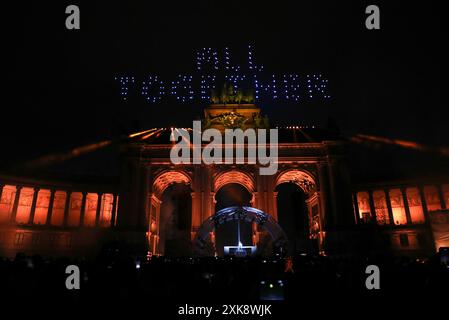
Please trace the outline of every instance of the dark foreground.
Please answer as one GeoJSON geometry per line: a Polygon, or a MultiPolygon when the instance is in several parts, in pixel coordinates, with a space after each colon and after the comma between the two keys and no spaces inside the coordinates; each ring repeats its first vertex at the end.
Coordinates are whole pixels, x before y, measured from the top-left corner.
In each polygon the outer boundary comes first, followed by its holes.
{"type": "Polygon", "coordinates": [[[380,291],[391,292],[429,292],[449,288],[449,268],[441,262],[438,255],[427,259],[381,257],[367,258],[330,257],[299,255],[291,259],[277,258],[268,259],[256,257],[248,258],[180,258],[154,257],[148,260],[122,256],[106,255],[94,261],[75,260],[66,258],[46,259],[39,256],[27,256],[20,254],[14,259],[0,258],[0,269],[1,293],[16,297],[38,299],[46,299],[50,297],[81,300],[99,296],[126,299],[143,296],[156,300],[168,298],[183,301],[219,301],[224,299],[257,301],[258,300],[293,300],[301,292],[357,292],[361,294],[369,292],[365,284],[367,278],[366,267],[370,265],[378,265],[380,272],[380,291]],[[65,273],[67,265],[77,265],[81,270],[80,290],[68,290],[65,285],[66,279],[69,275],[65,273]]]}

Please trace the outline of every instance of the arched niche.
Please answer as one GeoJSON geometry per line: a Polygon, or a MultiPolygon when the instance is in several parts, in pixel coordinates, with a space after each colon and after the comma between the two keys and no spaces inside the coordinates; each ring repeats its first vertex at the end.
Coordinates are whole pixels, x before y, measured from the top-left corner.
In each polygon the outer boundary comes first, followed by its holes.
{"type": "Polygon", "coordinates": [[[237,183],[241,185],[247,189],[250,193],[254,193],[256,190],[255,183],[253,177],[249,173],[239,170],[230,170],[219,173],[214,179],[213,186],[214,192],[216,192],[224,186],[224,185],[232,183],[237,183]]]}
{"type": "Polygon", "coordinates": [[[305,170],[301,169],[289,169],[280,172],[277,176],[275,182],[275,189],[279,185],[285,183],[291,183],[295,184],[303,190],[306,194],[310,194],[316,191],[317,182],[315,178],[312,174],[305,170]]]}
{"type": "Polygon", "coordinates": [[[164,171],[156,176],[153,183],[152,191],[154,195],[160,199],[163,193],[167,187],[173,184],[178,183],[182,184],[191,185],[192,181],[190,176],[186,172],[179,170],[167,170],[169,171],[164,171]]]}

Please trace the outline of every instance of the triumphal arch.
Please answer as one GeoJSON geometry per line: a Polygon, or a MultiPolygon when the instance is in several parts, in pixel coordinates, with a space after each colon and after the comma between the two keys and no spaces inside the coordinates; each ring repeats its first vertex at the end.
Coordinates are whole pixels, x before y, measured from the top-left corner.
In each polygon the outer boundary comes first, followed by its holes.
{"type": "MultiPolygon", "coordinates": [[[[294,185],[303,194],[304,210],[290,210],[289,215],[304,215],[305,219],[307,241],[312,242],[315,250],[322,252],[333,252],[343,248],[351,237],[350,232],[355,220],[352,206],[351,193],[345,143],[334,134],[317,128],[296,126],[288,127],[271,127],[267,118],[261,115],[261,111],[255,104],[229,103],[211,105],[204,110],[203,128],[214,128],[222,132],[228,128],[278,129],[278,143],[277,172],[272,175],[260,175],[259,164],[250,163],[214,164],[197,163],[175,164],[171,161],[170,153],[175,143],[169,139],[178,128],[156,128],[135,134],[132,141],[122,146],[122,170],[118,224],[124,230],[145,230],[150,254],[167,254],[161,243],[164,233],[174,233],[169,229],[175,225],[183,235],[177,238],[193,244],[201,225],[218,211],[217,196],[223,188],[231,184],[240,186],[244,193],[249,195],[248,202],[240,204],[255,208],[269,215],[283,227],[281,218],[284,202],[278,199],[280,186],[286,184],[294,185]],[[185,196],[177,202],[178,210],[189,215],[175,222],[162,225],[163,216],[164,194],[177,185],[182,186],[185,196]]],[[[254,245],[258,244],[264,231],[255,225],[252,230],[252,240],[254,245]]],[[[185,255],[190,255],[189,246],[186,242],[179,250],[186,250],[185,255]]],[[[184,128],[189,132],[193,135],[192,128],[184,128]]],[[[213,231],[209,238],[214,242],[213,231]]],[[[292,219],[284,218],[287,224],[292,219]]]]}

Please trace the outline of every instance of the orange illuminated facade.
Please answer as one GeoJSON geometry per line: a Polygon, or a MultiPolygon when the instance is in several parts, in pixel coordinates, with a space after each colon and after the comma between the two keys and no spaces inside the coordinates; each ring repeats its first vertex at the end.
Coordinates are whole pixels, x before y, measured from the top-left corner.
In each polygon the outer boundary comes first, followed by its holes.
{"type": "MultiPolygon", "coordinates": [[[[56,256],[69,255],[89,255],[91,250],[99,250],[105,235],[99,235],[98,228],[106,228],[112,231],[115,226],[115,217],[117,212],[118,196],[115,190],[110,189],[104,192],[85,192],[86,186],[62,185],[45,181],[32,181],[8,177],[8,184],[0,185],[0,247],[2,255],[11,256],[18,252],[56,256]],[[89,207],[86,202],[94,198],[89,207]],[[100,196],[103,201],[99,204],[97,200],[100,196]]],[[[108,234],[107,238],[113,238],[114,234],[108,234]]]]}
{"type": "MultiPolygon", "coordinates": [[[[169,140],[171,129],[157,128],[132,134],[117,148],[120,155],[120,178],[112,183],[74,183],[61,180],[45,180],[0,175],[0,255],[13,256],[19,251],[31,254],[80,256],[95,255],[108,241],[121,241],[131,244],[138,252],[156,255],[165,253],[163,245],[181,241],[193,242],[203,223],[218,211],[220,203],[219,193],[230,185],[237,185],[248,197],[247,205],[263,211],[281,224],[282,216],[280,198],[281,186],[288,184],[294,186],[301,194],[307,224],[307,237],[316,253],[353,253],[362,241],[354,241],[366,232],[371,232],[373,243],[383,243],[375,250],[418,255],[430,254],[446,243],[444,227],[448,216],[449,196],[449,181],[420,181],[377,184],[357,184],[352,181],[348,158],[348,143],[320,129],[295,126],[287,128],[279,128],[278,172],[271,176],[260,176],[257,164],[227,164],[215,165],[193,164],[173,165],[169,158],[172,144],[169,140]],[[167,220],[166,211],[173,210],[167,202],[167,193],[176,192],[182,193],[183,201],[176,210],[188,213],[187,219],[177,221],[174,216],[167,220]],[[443,232],[441,237],[432,231],[435,225],[443,232]],[[177,230],[167,230],[167,226],[175,226],[177,230]],[[174,186],[183,186],[177,192],[174,186]]],[[[251,239],[256,246],[264,240],[264,231],[253,224],[251,239]]],[[[245,104],[243,117],[250,117],[254,112],[259,116],[259,109],[245,104]]],[[[206,116],[221,120],[220,108],[211,108],[206,116]]],[[[232,108],[234,115],[239,113],[239,106],[226,106],[226,110],[232,108]]],[[[212,232],[210,238],[214,244],[217,238],[212,232]]],[[[214,124],[224,128],[227,122],[214,124]]]]}
{"type": "Polygon", "coordinates": [[[449,219],[446,219],[449,215],[444,198],[445,184],[435,185],[429,185],[409,182],[408,185],[401,184],[395,185],[387,184],[370,186],[364,191],[359,191],[354,194],[354,199],[358,200],[353,204],[360,225],[376,224],[379,235],[385,234],[389,246],[393,251],[405,253],[428,251],[433,252],[440,247],[449,245],[449,243],[439,244],[433,231],[433,226],[436,222],[444,234],[440,236],[446,239],[449,234],[447,231],[449,219]]]}

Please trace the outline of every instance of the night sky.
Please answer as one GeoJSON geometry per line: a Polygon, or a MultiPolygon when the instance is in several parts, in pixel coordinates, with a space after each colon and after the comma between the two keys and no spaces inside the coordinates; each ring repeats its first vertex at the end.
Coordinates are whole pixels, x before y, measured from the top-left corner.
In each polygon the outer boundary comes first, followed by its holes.
{"type": "Polygon", "coordinates": [[[149,104],[141,100],[122,102],[114,76],[121,74],[144,75],[154,72],[170,80],[179,73],[193,73],[195,69],[195,51],[203,47],[212,47],[221,50],[226,46],[235,51],[236,63],[249,44],[254,45],[257,60],[264,65],[267,72],[303,74],[317,72],[326,74],[330,83],[332,98],[328,102],[277,103],[273,101],[260,106],[274,124],[326,125],[329,118],[333,118],[346,136],[361,133],[416,141],[433,145],[449,145],[447,118],[447,75],[443,71],[447,66],[448,51],[444,17],[447,13],[438,4],[427,1],[417,5],[404,1],[375,2],[353,1],[293,1],[289,2],[211,1],[163,1],[162,5],[151,1],[125,1],[114,3],[109,1],[43,2],[31,1],[2,6],[2,20],[6,34],[2,39],[3,75],[1,114],[2,166],[30,159],[52,152],[68,150],[72,147],[104,140],[149,127],[167,125],[190,126],[192,120],[201,116],[205,103],[179,104],[167,103],[149,104]],[[76,3],[81,9],[81,30],[66,30],[65,25],[65,6],[76,3]],[[381,30],[366,30],[365,25],[365,7],[370,4],[378,4],[381,15],[381,30]]]}

